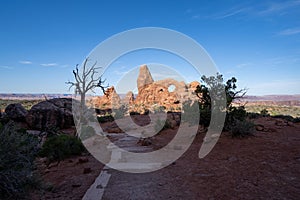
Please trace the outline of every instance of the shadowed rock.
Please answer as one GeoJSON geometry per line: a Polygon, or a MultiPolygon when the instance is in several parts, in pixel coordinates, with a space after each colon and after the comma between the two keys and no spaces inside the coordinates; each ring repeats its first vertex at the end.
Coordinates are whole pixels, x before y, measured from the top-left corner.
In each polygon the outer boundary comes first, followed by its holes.
{"type": "Polygon", "coordinates": [[[15,104],[11,104],[6,107],[5,112],[9,119],[11,119],[15,121],[25,122],[25,118],[28,112],[27,111],[21,104],[17,103],[15,104]]]}
{"type": "Polygon", "coordinates": [[[74,125],[73,117],[72,112],[72,99],[64,98],[55,98],[57,99],[53,99],[41,102],[33,106],[28,113],[26,117],[26,121],[30,128],[33,129],[42,130],[44,129],[56,127],[61,128],[69,128],[74,125]]]}

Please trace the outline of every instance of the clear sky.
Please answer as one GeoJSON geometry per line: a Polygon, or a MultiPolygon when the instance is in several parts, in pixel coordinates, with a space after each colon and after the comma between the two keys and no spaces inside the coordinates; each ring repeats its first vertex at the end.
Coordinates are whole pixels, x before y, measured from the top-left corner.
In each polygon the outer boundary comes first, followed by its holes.
{"type": "MultiPolygon", "coordinates": [[[[183,33],[191,37],[204,47],[216,64],[221,74],[228,78],[235,76],[238,80],[238,86],[248,88],[248,95],[279,94],[300,94],[300,0],[264,1],[246,1],[234,0],[214,1],[154,0],[118,1],[109,0],[105,1],[37,0],[0,0],[0,93],[69,93],[68,87],[65,82],[73,79],[72,71],[76,64],[80,64],[96,45],[115,34],[130,29],[142,27],[161,27],[175,30],[183,33]]],[[[110,85],[114,85],[117,76],[130,69],[144,63],[163,63],[173,67],[180,72],[179,62],[165,63],[167,54],[148,51],[149,55],[144,52],[145,58],[138,55],[120,59],[115,65],[120,64],[119,70],[112,70],[104,74],[110,85]]],[[[194,77],[192,71],[188,80],[199,79],[198,75],[194,77]]]]}

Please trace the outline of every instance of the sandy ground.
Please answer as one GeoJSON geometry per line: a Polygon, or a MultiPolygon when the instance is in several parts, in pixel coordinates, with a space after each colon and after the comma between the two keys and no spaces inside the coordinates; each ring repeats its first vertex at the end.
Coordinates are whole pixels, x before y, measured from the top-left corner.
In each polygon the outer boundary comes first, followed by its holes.
{"type": "MultiPolygon", "coordinates": [[[[241,139],[231,138],[227,133],[223,133],[214,149],[203,159],[198,159],[198,153],[204,134],[200,133],[186,153],[172,165],[158,171],[142,174],[133,174],[121,172],[111,169],[107,170],[112,174],[102,199],[225,199],[300,199],[300,124],[285,123],[271,118],[258,118],[254,123],[264,125],[264,131],[256,131],[254,136],[241,139]]],[[[32,194],[32,199],[81,199],[100,172],[103,165],[87,154],[81,158],[77,157],[65,160],[57,165],[52,164],[47,168],[40,160],[38,168],[45,182],[50,183],[53,187],[52,191],[37,191],[32,194]]],[[[154,141],[152,147],[157,148],[167,143],[176,134],[176,130],[166,129],[154,141]]]]}

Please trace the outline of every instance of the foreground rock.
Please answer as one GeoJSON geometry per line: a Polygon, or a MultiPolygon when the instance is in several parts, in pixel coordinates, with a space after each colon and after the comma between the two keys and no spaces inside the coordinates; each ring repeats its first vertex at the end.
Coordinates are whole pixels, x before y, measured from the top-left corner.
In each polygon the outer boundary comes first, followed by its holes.
{"type": "Polygon", "coordinates": [[[21,104],[17,103],[15,104],[11,104],[6,107],[5,112],[8,118],[15,121],[21,122],[25,121],[26,116],[28,112],[27,111],[21,104]]]}
{"type": "Polygon", "coordinates": [[[41,130],[55,128],[69,128],[74,125],[73,117],[72,112],[72,99],[64,98],[55,98],[57,99],[53,99],[41,102],[33,106],[30,110],[26,116],[26,121],[28,125],[31,129],[41,130]]]}

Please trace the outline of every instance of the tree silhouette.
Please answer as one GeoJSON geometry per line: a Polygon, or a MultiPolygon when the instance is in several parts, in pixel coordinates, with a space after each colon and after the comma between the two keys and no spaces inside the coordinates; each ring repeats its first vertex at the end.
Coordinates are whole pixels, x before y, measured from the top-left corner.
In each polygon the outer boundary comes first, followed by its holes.
{"type": "MultiPolygon", "coordinates": [[[[102,91],[106,96],[105,89],[109,86],[104,86],[104,84],[106,80],[102,80],[102,75],[98,76],[96,76],[98,72],[96,71],[102,67],[96,67],[97,63],[97,62],[88,67],[88,63],[89,59],[87,57],[84,62],[81,70],[79,70],[78,65],[77,63],[75,70],[73,70],[73,74],[75,79],[75,82],[69,81],[65,83],[70,85],[69,90],[74,87],[75,88],[75,97],[77,96],[76,95],[80,95],[80,102],[79,107],[77,106],[73,107],[73,113],[77,114],[73,115],[76,123],[77,131],[77,136],[80,136],[83,129],[82,128],[88,121],[87,117],[89,112],[85,104],[86,102],[86,96],[89,91],[91,91],[95,93],[94,89],[98,87],[99,87],[102,91]]],[[[77,103],[76,103],[72,105],[77,105],[77,103]]]]}
{"type": "Polygon", "coordinates": [[[102,67],[96,67],[97,63],[97,60],[91,67],[87,66],[87,64],[89,60],[90,59],[86,58],[83,65],[82,70],[83,71],[79,71],[77,63],[75,70],[73,70],[73,74],[76,82],[73,82],[69,81],[65,83],[70,85],[69,90],[73,87],[75,87],[75,95],[79,94],[81,98],[80,99],[81,104],[84,105],[87,92],[91,91],[95,93],[94,90],[97,87],[101,88],[102,91],[105,95],[105,89],[109,86],[103,86],[106,80],[102,80],[102,75],[95,77],[98,72],[96,71],[102,67]]]}

